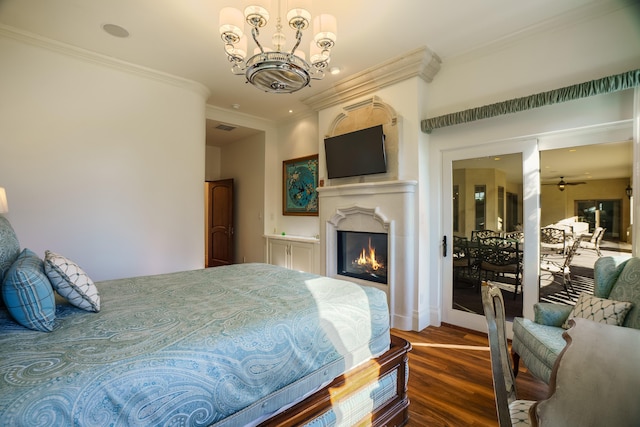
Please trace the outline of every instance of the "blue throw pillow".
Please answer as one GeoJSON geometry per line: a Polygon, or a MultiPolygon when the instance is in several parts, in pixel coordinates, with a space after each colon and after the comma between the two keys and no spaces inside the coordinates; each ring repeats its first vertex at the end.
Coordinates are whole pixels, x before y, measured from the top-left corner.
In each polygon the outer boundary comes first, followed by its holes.
{"type": "Polygon", "coordinates": [[[2,284],[4,277],[9,269],[20,253],[20,245],[16,235],[11,225],[7,219],[1,216],[0,217],[0,284],[2,284]]]}
{"type": "Polygon", "coordinates": [[[30,329],[46,332],[52,331],[55,319],[55,299],[52,287],[44,271],[44,263],[35,253],[28,249],[24,249],[12,265],[6,274],[2,286],[2,297],[9,312],[16,322],[30,329]]]}

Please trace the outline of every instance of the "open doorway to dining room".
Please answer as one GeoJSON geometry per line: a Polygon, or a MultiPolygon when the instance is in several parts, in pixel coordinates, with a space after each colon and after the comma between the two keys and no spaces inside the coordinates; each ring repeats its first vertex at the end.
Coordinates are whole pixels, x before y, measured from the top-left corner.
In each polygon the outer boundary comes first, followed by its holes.
{"type": "Polygon", "coordinates": [[[482,315],[482,305],[477,291],[481,280],[490,279],[504,290],[506,315],[509,319],[523,315],[524,295],[528,292],[523,279],[527,266],[536,266],[537,289],[529,290],[537,301],[573,304],[581,292],[593,293],[593,264],[601,255],[631,256],[632,191],[630,185],[633,168],[633,149],[631,141],[623,141],[543,150],[538,151],[540,176],[534,186],[539,200],[539,228],[528,234],[524,232],[524,218],[532,218],[524,210],[525,186],[522,178],[528,174],[523,169],[523,153],[494,154],[468,158],[454,158],[451,163],[452,218],[451,299],[450,311],[482,315]],[[524,262],[525,241],[534,241],[539,247],[539,261],[524,262]],[[550,244],[544,239],[549,229],[560,231],[561,239],[550,244]]]}

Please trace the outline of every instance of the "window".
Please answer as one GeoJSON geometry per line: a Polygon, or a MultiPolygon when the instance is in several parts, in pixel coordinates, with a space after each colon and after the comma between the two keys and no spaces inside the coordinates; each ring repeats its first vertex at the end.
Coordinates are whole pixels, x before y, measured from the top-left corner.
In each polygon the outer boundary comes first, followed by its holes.
{"type": "Polygon", "coordinates": [[[621,237],[621,217],[622,213],[621,206],[621,200],[575,200],[575,213],[579,220],[589,223],[589,232],[593,232],[596,227],[602,227],[606,229],[605,236],[610,237],[617,238],[621,237]]]}

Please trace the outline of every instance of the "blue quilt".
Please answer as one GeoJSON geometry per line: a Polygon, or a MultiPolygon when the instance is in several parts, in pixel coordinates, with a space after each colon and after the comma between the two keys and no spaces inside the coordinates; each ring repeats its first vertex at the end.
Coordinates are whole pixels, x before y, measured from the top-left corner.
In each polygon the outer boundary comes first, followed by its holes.
{"type": "Polygon", "coordinates": [[[0,309],[0,425],[23,426],[75,425],[79,426],[134,425],[234,426],[251,424],[281,409],[364,361],[381,354],[389,348],[389,319],[386,295],[381,290],[264,264],[241,264],[230,266],[168,274],[98,282],[102,308],[99,313],[85,312],[62,302],[58,303],[54,331],[46,333],[29,330],[13,322],[6,311],[0,309]]]}

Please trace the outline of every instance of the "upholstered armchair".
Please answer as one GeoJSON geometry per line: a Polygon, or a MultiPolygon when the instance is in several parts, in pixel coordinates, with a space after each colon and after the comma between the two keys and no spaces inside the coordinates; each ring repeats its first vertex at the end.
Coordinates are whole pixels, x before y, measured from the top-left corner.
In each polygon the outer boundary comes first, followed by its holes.
{"type": "MultiPolygon", "coordinates": [[[[562,336],[568,318],[574,307],[569,305],[545,303],[539,303],[534,306],[534,320],[516,317],[513,322],[513,333],[512,350],[516,373],[520,358],[534,376],[548,383],[554,363],[560,353],[565,346],[565,342],[562,336]]],[[[594,264],[594,296],[614,301],[629,302],[633,304],[622,321],[622,326],[640,329],[640,258],[632,257],[600,257],[594,264]]]]}

